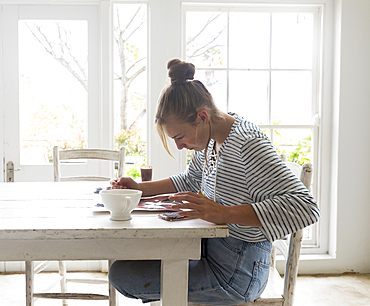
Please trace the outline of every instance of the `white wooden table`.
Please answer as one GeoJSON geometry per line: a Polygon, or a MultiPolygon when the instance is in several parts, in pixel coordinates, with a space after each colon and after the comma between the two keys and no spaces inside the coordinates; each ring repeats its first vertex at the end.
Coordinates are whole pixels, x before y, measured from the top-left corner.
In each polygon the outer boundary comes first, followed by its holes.
{"type": "Polygon", "coordinates": [[[163,306],[187,306],[188,259],[199,259],[201,252],[201,238],[224,237],[228,235],[227,226],[217,225],[201,220],[188,220],[169,222],[158,218],[156,213],[137,212],[133,214],[133,218],[128,221],[111,221],[107,213],[95,213],[93,207],[100,199],[99,195],[93,193],[95,187],[99,186],[99,182],[25,182],[23,183],[0,183],[0,261],[74,260],[157,259],[161,260],[161,302],[163,306]]]}

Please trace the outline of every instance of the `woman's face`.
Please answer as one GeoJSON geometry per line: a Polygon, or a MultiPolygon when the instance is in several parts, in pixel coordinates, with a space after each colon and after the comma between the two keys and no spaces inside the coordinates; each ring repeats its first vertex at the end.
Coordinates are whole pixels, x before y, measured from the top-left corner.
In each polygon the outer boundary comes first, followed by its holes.
{"type": "Polygon", "coordinates": [[[199,151],[203,150],[207,146],[209,137],[209,127],[208,123],[206,123],[199,117],[197,117],[195,124],[186,123],[175,120],[171,120],[164,125],[164,129],[167,135],[175,141],[176,145],[179,150],[183,149],[199,151]]]}

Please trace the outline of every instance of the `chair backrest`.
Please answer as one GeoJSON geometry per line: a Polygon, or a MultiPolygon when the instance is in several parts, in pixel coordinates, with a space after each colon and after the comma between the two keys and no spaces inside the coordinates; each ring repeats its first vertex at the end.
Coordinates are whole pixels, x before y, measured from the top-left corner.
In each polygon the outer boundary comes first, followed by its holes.
{"type": "Polygon", "coordinates": [[[125,156],[125,147],[121,147],[119,151],[103,149],[80,149],[64,150],[60,151],[58,146],[53,147],[53,159],[54,177],[54,181],[81,181],[86,180],[91,181],[108,180],[112,179],[110,177],[98,176],[89,176],[91,175],[78,176],[62,177],[60,167],[60,161],[64,160],[79,159],[93,159],[97,160],[118,161],[118,177],[124,176],[125,156]]]}
{"type": "MultiPolygon", "coordinates": [[[[289,248],[284,241],[278,240],[273,243],[272,260],[271,259],[272,265],[275,265],[275,259],[276,249],[279,249],[284,256],[286,260],[285,270],[284,277],[284,289],[283,293],[284,301],[284,306],[289,306],[293,305],[294,293],[297,278],[299,261],[300,252],[303,234],[303,230],[300,230],[290,235],[289,244],[289,248]]],[[[308,190],[310,190],[312,179],[312,172],[313,168],[311,163],[305,163],[302,167],[298,164],[289,162],[285,162],[288,167],[302,182],[308,190]]]]}

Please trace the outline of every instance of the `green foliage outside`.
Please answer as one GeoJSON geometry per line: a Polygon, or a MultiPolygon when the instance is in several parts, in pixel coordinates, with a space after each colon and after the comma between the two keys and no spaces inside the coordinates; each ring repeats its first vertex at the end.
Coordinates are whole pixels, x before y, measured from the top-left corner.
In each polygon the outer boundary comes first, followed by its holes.
{"type": "MultiPolygon", "coordinates": [[[[132,129],[121,130],[115,137],[115,150],[119,150],[120,147],[125,146],[126,148],[126,156],[136,156],[145,158],[146,154],[146,142],[142,138],[143,134],[141,128],[134,128],[132,129]]],[[[131,165],[127,165],[126,174],[127,175],[135,179],[138,177],[141,177],[140,170],[140,166],[145,165],[145,160],[144,158],[143,163],[131,165]]]]}
{"type": "Polygon", "coordinates": [[[187,166],[189,164],[195,151],[193,150],[187,150],[187,166]]]}
{"type": "MultiPolygon", "coordinates": [[[[287,158],[287,161],[297,163],[301,165],[307,162],[311,162],[309,157],[311,153],[311,135],[308,136],[298,141],[298,143],[295,147],[293,151],[288,152],[284,149],[281,148],[281,145],[283,136],[276,130],[274,130],[274,146],[278,154],[285,154],[287,158]]],[[[187,151],[187,164],[189,164],[193,155],[194,151],[187,151]]]]}
{"type": "Polygon", "coordinates": [[[140,166],[142,165],[131,165],[126,168],[128,168],[125,173],[125,175],[130,177],[134,179],[139,178],[137,177],[141,177],[140,170],[140,166]]]}
{"type": "Polygon", "coordinates": [[[145,156],[146,152],[146,143],[142,138],[142,130],[139,128],[135,128],[131,129],[121,130],[115,137],[115,148],[117,151],[120,147],[125,146],[126,148],[126,155],[133,156],[145,156]]]}
{"type": "Polygon", "coordinates": [[[25,111],[21,113],[30,115],[22,117],[22,128],[21,130],[22,148],[27,150],[36,147],[44,148],[45,158],[49,163],[53,163],[53,146],[59,146],[60,150],[75,149],[81,149],[87,146],[86,140],[85,123],[80,117],[75,115],[74,111],[69,102],[61,101],[60,105],[53,107],[42,104],[37,104],[34,100],[23,99],[21,105],[25,111]]]}
{"type": "Polygon", "coordinates": [[[294,150],[288,153],[285,149],[281,149],[278,144],[274,144],[275,148],[279,155],[281,154],[285,154],[288,162],[292,162],[297,163],[300,165],[302,165],[307,162],[310,162],[309,156],[311,152],[311,136],[308,136],[299,141],[294,150]]]}
{"type": "Polygon", "coordinates": [[[294,162],[299,164],[302,165],[306,162],[310,162],[309,156],[311,152],[311,136],[308,136],[299,142],[295,150],[291,152],[289,156],[288,157],[288,161],[294,162]]]}
{"type": "Polygon", "coordinates": [[[293,162],[302,165],[307,162],[311,162],[309,157],[311,153],[311,135],[308,136],[299,140],[292,151],[287,152],[287,150],[282,148],[282,143],[284,142],[284,138],[275,128],[274,131],[274,139],[273,144],[278,154],[285,154],[288,162],[293,162]]]}

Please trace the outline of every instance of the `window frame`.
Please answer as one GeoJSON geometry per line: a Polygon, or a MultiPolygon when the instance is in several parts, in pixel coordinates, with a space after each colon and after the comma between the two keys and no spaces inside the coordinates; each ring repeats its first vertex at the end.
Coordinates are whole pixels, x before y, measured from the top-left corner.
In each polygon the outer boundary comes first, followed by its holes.
{"type": "MultiPolygon", "coordinates": [[[[258,4],[240,3],[234,4],[218,3],[205,3],[183,2],[182,7],[182,58],[186,58],[186,12],[199,11],[225,12],[228,14],[231,12],[245,12],[282,13],[296,12],[307,13],[312,13],[314,17],[313,50],[312,58],[313,62],[312,69],[291,69],[294,71],[308,71],[312,72],[312,99],[311,112],[313,119],[312,124],[288,125],[259,124],[258,126],[263,129],[269,129],[273,139],[273,129],[311,129],[313,139],[311,143],[314,153],[312,157],[312,162],[314,169],[313,176],[313,180],[311,192],[318,201],[321,210],[322,205],[321,196],[322,182],[321,172],[320,172],[322,160],[322,139],[323,129],[321,124],[322,110],[322,101],[323,79],[322,71],[323,39],[324,9],[324,4],[304,4],[292,3],[288,5],[277,4],[267,0],[264,4],[258,4]]],[[[327,231],[321,226],[322,222],[312,226],[312,238],[303,240],[303,246],[302,253],[325,253],[327,249],[323,246],[326,239],[322,237],[327,235],[327,231]]],[[[200,70],[226,71],[227,79],[227,107],[229,103],[229,71],[245,71],[254,69],[234,68],[230,68],[229,57],[224,68],[196,68],[200,70]]],[[[271,72],[276,71],[284,71],[284,69],[272,69],[270,60],[269,69],[263,69],[269,72],[270,85],[269,88],[271,89],[271,72]]],[[[269,107],[269,119],[271,124],[271,90],[269,91],[268,99],[269,107]]],[[[229,19],[227,15],[227,38],[229,34],[228,23],[229,19]]],[[[227,58],[229,55],[229,45],[227,40],[227,58]]]]}
{"type": "MultiPolygon", "coordinates": [[[[52,180],[52,176],[48,175],[53,164],[40,165],[28,164],[21,164],[20,155],[20,136],[13,137],[12,132],[17,133],[19,126],[19,120],[18,116],[19,112],[19,81],[18,24],[21,21],[34,20],[58,20],[71,21],[80,20],[87,21],[88,55],[88,73],[87,110],[87,142],[90,147],[98,147],[103,134],[99,132],[100,117],[99,80],[98,73],[100,64],[98,54],[98,6],[87,5],[63,5],[59,4],[51,5],[35,3],[15,4],[3,4],[0,2],[4,18],[4,23],[9,27],[4,32],[2,39],[2,43],[7,46],[2,58],[3,63],[2,67],[5,78],[4,83],[7,88],[4,92],[2,103],[2,109],[7,118],[4,121],[4,128],[11,127],[13,123],[17,128],[3,131],[3,142],[7,143],[2,152],[4,160],[13,160],[16,167],[20,167],[23,171],[18,173],[18,180],[23,181],[52,180]],[[16,114],[17,118],[10,118],[9,114],[16,114]],[[95,121],[99,124],[90,124],[95,121]],[[10,48],[15,51],[10,53],[10,48]],[[91,135],[98,135],[92,138],[91,135]]],[[[102,163],[95,161],[77,165],[77,167],[65,167],[66,175],[73,175],[82,171],[89,172],[99,171],[110,174],[114,172],[105,170],[102,163]]],[[[6,180],[4,174],[3,181],[6,180]]]]}

